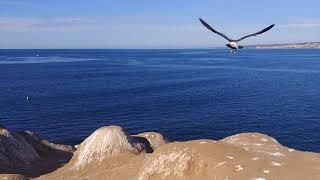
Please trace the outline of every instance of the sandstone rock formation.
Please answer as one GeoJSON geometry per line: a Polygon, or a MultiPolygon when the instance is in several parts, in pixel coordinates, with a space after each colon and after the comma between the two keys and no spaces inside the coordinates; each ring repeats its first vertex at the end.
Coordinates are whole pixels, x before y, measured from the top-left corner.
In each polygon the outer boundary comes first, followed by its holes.
{"type": "Polygon", "coordinates": [[[42,139],[28,131],[17,133],[10,132],[2,126],[0,130],[0,179],[19,180],[39,176],[35,179],[50,179],[54,180],[67,179],[90,179],[113,180],[122,179],[135,180],[180,179],[187,180],[199,179],[203,180],[222,179],[251,179],[255,180],[282,179],[298,180],[303,179],[320,179],[320,153],[302,152],[283,146],[276,140],[266,135],[258,133],[245,133],[234,135],[218,141],[204,139],[182,142],[167,142],[161,134],[150,132],[129,136],[121,127],[115,126],[101,127],[81,143],[71,158],[74,149],[70,146],[57,145],[42,139]]]}
{"type": "Polygon", "coordinates": [[[39,177],[39,179],[125,179],[135,180],[176,179],[238,179],[253,179],[257,180],[276,179],[320,179],[320,154],[308,152],[303,152],[285,147],[269,136],[257,133],[243,133],[228,137],[219,141],[209,140],[197,140],[181,142],[164,143],[166,142],[160,134],[154,133],[145,133],[134,136],[130,136],[123,132],[122,128],[114,126],[100,128],[96,131],[82,143],[80,145],[71,161],[63,167],[51,173],[39,177]],[[148,146],[144,140],[136,141],[138,140],[131,141],[137,136],[147,138],[150,143],[148,146]],[[144,151],[151,143],[154,153],[147,153],[144,151]]]}
{"type": "Polygon", "coordinates": [[[24,169],[31,165],[32,162],[34,162],[40,158],[39,154],[36,151],[23,137],[18,134],[12,133],[6,129],[0,129],[0,170],[1,172],[6,171],[10,172],[10,170],[17,169],[24,169]]]}
{"type": "Polygon", "coordinates": [[[0,174],[0,179],[5,180],[23,180],[28,179],[24,176],[19,174],[0,174]]]}
{"type": "Polygon", "coordinates": [[[109,126],[107,127],[102,127],[97,130],[80,144],[77,149],[70,163],[74,163],[71,169],[78,169],[84,167],[92,162],[100,164],[104,160],[108,159],[108,157],[113,157],[125,152],[129,153],[138,154],[145,149],[148,152],[153,152],[149,141],[144,138],[140,137],[131,137],[124,132],[121,127],[117,126],[109,126]]]}
{"type": "Polygon", "coordinates": [[[147,139],[150,143],[153,149],[154,148],[158,148],[158,147],[163,145],[167,143],[168,142],[161,134],[154,132],[143,132],[145,133],[141,133],[135,136],[143,137],[147,139]]]}
{"type": "Polygon", "coordinates": [[[52,171],[63,165],[65,163],[69,161],[72,156],[73,152],[73,148],[71,146],[63,145],[59,145],[51,143],[46,140],[40,138],[32,133],[27,131],[23,132],[11,132],[1,125],[0,130],[0,174],[11,174],[13,175],[6,175],[7,179],[12,178],[20,178],[23,176],[13,174],[22,174],[28,177],[35,177],[52,171]]]}

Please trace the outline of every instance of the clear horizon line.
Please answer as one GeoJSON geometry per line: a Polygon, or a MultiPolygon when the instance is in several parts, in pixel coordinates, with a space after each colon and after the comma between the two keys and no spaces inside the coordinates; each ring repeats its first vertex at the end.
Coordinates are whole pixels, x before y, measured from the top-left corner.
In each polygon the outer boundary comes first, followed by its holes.
{"type": "MultiPolygon", "coordinates": [[[[214,46],[210,47],[149,47],[151,48],[145,47],[136,47],[138,48],[130,47],[119,47],[93,48],[0,48],[0,50],[57,50],[68,49],[72,50],[93,49],[97,50],[102,49],[100,50],[107,49],[129,49],[127,50],[133,49],[131,50],[140,49],[181,49],[228,49],[227,47],[221,46],[214,46]]],[[[286,43],[274,43],[258,44],[254,44],[244,45],[244,47],[258,46],[273,45],[287,45],[294,44],[313,43],[320,43],[320,41],[302,41],[304,42],[286,43]]]]}

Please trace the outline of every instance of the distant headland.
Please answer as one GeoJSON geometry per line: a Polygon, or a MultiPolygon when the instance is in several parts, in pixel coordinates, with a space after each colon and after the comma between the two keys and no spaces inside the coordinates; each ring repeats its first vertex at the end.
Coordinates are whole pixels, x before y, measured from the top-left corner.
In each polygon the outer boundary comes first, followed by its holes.
{"type": "Polygon", "coordinates": [[[247,46],[248,48],[265,49],[292,49],[309,48],[320,48],[320,42],[304,42],[302,43],[296,43],[280,44],[274,44],[258,45],[251,45],[247,46]]]}

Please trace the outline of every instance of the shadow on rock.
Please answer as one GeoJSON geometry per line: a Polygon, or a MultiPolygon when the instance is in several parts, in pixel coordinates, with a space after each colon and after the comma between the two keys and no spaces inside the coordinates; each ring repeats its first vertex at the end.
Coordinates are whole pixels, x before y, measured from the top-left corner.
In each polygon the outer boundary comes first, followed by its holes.
{"type": "Polygon", "coordinates": [[[67,163],[72,157],[74,150],[72,146],[64,145],[53,144],[46,140],[40,138],[32,133],[27,131],[21,132],[11,132],[2,126],[0,128],[0,174],[19,174],[23,175],[27,177],[36,177],[53,171],[67,163]]]}

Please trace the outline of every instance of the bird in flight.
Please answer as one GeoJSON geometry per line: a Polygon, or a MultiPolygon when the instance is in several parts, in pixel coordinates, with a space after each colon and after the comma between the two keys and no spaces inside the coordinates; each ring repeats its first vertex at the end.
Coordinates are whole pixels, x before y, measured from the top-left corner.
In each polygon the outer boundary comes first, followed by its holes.
{"type": "Polygon", "coordinates": [[[234,53],[237,51],[235,50],[241,49],[244,47],[240,45],[239,46],[238,42],[249,37],[256,36],[263,33],[268,31],[269,30],[274,27],[274,24],[271,25],[262,30],[252,34],[250,34],[235,40],[233,39],[231,39],[222,33],[217,31],[214,29],[208,24],[203,20],[200,18],[199,17],[200,22],[208,29],[214,33],[218,34],[219,35],[229,41],[229,43],[225,45],[230,48],[232,53],[234,53]]]}

